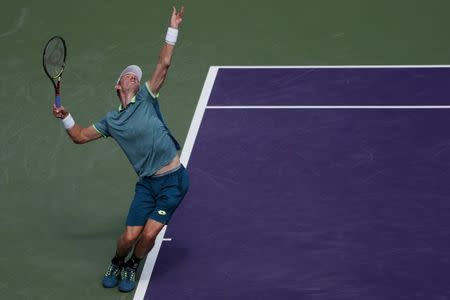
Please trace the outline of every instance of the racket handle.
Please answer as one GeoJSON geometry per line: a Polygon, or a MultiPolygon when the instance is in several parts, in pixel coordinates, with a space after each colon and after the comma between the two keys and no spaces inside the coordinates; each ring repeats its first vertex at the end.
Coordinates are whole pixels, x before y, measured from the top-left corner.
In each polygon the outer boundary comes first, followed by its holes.
{"type": "Polygon", "coordinates": [[[61,107],[61,97],[60,95],[56,95],[55,98],[55,105],[57,108],[61,107]]]}
{"type": "Polygon", "coordinates": [[[55,105],[57,108],[61,107],[61,102],[60,91],[61,77],[58,77],[58,79],[55,88],[55,105]]]}

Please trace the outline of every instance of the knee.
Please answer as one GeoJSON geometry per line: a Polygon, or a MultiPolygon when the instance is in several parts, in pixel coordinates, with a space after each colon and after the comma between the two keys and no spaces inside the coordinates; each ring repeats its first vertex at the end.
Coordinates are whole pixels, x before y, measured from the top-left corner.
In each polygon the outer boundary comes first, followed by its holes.
{"type": "Polygon", "coordinates": [[[141,238],[145,240],[147,242],[154,242],[156,238],[157,234],[156,232],[150,231],[144,231],[141,238]]]}
{"type": "Polygon", "coordinates": [[[128,247],[132,247],[137,240],[139,236],[139,234],[132,233],[128,232],[124,232],[122,235],[121,240],[122,238],[123,243],[125,243],[128,247]]]}

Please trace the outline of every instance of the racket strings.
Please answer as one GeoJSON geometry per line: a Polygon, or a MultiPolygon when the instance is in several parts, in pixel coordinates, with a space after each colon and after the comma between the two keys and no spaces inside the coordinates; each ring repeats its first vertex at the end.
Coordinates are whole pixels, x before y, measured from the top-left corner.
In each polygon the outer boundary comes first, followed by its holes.
{"type": "Polygon", "coordinates": [[[54,78],[58,77],[62,71],[64,66],[65,54],[65,47],[62,40],[55,38],[49,42],[45,49],[44,56],[44,65],[50,76],[54,78]]]}

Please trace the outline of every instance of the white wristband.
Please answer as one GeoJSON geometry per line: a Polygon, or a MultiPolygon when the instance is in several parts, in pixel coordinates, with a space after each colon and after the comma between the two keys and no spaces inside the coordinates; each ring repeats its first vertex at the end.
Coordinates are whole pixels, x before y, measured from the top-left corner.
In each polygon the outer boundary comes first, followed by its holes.
{"type": "Polygon", "coordinates": [[[166,42],[167,43],[171,45],[175,45],[177,40],[178,33],[178,29],[172,28],[173,27],[168,27],[168,28],[165,40],[166,42]]]}
{"type": "Polygon", "coordinates": [[[68,130],[72,128],[75,124],[75,122],[73,118],[70,113],[62,120],[62,122],[66,130],[68,130]]]}

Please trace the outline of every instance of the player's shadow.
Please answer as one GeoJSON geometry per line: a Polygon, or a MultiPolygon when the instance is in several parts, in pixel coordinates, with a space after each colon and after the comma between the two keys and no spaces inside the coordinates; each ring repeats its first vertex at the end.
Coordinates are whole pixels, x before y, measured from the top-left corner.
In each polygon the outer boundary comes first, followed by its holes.
{"type": "Polygon", "coordinates": [[[151,276],[151,280],[157,279],[164,276],[168,273],[172,272],[181,267],[184,261],[186,261],[189,254],[189,249],[176,244],[176,242],[163,242],[162,246],[157,259],[154,270],[151,276]],[[164,244],[171,243],[167,245],[164,244]]]}

